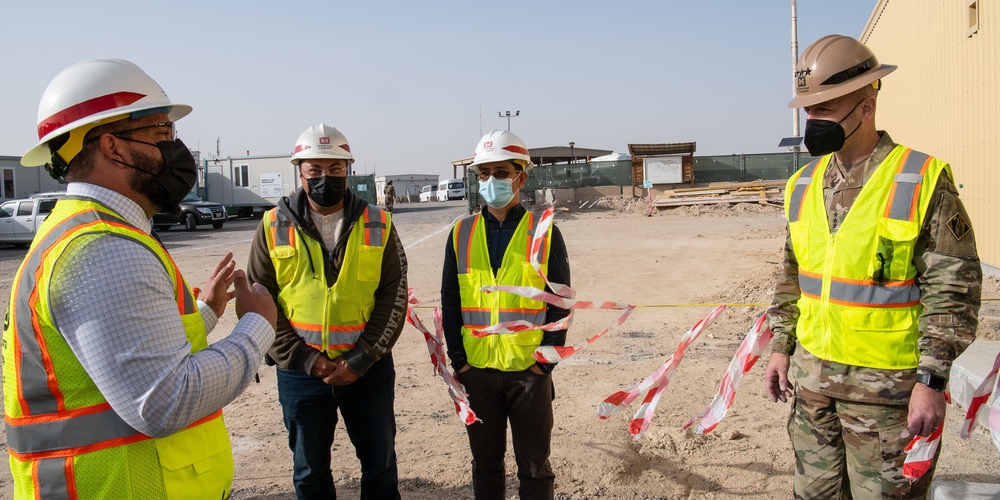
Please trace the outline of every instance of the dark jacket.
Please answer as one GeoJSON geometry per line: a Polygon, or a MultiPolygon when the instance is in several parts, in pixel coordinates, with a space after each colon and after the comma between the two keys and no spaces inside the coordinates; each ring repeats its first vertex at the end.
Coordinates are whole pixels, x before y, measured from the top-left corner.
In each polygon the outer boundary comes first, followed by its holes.
{"type": "MultiPolygon", "coordinates": [[[[362,376],[374,363],[390,351],[404,327],[407,304],[406,257],[394,224],[389,232],[382,261],[381,278],[375,293],[375,305],[365,329],[354,348],[343,354],[343,359],[358,376],[362,376]]],[[[275,340],[268,352],[268,360],[284,368],[309,373],[320,351],[308,346],[291,327],[280,305],[277,316],[277,331],[275,340]]],[[[368,203],[347,189],[344,200],[345,223],[335,248],[331,250],[323,247],[325,267],[324,272],[328,287],[336,282],[344,259],[344,253],[353,228],[368,203]]],[[[268,289],[276,303],[279,290],[265,237],[265,222],[262,221],[254,237],[247,267],[250,283],[260,283],[268,289]]],[[[323,241],[310,217],[307,196],[301,188],[290,196],[282,198],[277,209],[292,221],[299,237],[311,238],[323,246],[323,241]]]]}
{"type": "MultiPolygon", "coordinates": [[[[467,362],[461,331],[463,324],[457,262],[453,241],[454,229],[449,236],[445,251],[445,257],[442,278],[442,320],[448,355],[453,367],[456,371],[462,368],[467,362]]],[[[492,269],[495,277],[502,262],[504,254],[521,219],[526,211],[521,205],[517,205],[508,213],[503,222],[499,221],[486,210],[481,211],[485,221],[486,237],[492,269]]],[[[547,276],[550,282],[559,283],[570,286],[570,268],[564,241],[558,228],[553,224],[551,236],[549,262],[547,276]]],[[[540,345],[564,345],[567,330],[543,332],[543,337],[540,345]]],[[[568,316],[570,310],[548,305],[546,312],[546,323],[557,321],[568,316]]],[[[535,363],[545,372],[549,372],[556,366],[552,364],[535,363]]],[[[552,292],[547,286],[545,291],[552,292]]]]}

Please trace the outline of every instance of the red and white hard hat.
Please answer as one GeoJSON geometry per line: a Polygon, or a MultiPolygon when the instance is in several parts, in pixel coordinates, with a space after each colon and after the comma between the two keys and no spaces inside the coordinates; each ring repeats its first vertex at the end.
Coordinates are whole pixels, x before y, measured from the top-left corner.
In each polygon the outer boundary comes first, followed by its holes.
{"type": "MultiPolygon", "coordinates": [[[[23,166],[39,166],[51,161],[48,142],[66,133],[81,129],[89,130],[98,124],[126,118],[136,118],[151,112],[167,112],[171,121],[175,121],[190,113],[192,109],[189,105],[173,104],[161,87],[140,68],[131,62],[119,59],[95,59],[77,63],[63,70],[52,80],[44,92],[38,109],[37,128],[39,142],[20,159],[23,166]]],[[[80,150],[76,149],[68,158],[62,158],[68,163],[80,150]]],[[[82,144],[82,135],[81,136],[74,141],[82,144]]]]}
{"type": "Polygon", "coordinates": [[[353,163],[354,158],[351,152],[349,143],[344,135],[334,127],[321,124],[309,127],[300,135],[296,141],[292,156],[291,163],[297,166],[304,159],[343,159],[353,163]]]}
{"type": "Polygon", "coordinates": [[[477,145],[473,161],[470,166],[475,166],[485,163],[500,161],[517,161],[526,172],[535,166],[531,160],[530,152],[522,140],[508,130],[493,130],[482,137],[477,145]]]}

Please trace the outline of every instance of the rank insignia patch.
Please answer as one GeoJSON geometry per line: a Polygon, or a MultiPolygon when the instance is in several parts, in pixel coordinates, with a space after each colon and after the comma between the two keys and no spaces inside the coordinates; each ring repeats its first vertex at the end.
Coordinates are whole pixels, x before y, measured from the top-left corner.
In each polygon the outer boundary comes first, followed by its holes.
{"type": "Polygon", "coordinates": [[[947,223],[947,225],[958,242],[971,231],[971,225],[963,218],[961,214],[955,214],[947,223]]]}

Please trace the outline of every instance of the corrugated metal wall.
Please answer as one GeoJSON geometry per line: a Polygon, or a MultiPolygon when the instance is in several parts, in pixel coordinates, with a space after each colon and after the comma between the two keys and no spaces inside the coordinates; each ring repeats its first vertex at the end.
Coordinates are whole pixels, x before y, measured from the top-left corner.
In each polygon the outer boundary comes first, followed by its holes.
{"type": "Polygon", "coordinates": [[[935,156],[951,163],[962,198],[970,214],[975,231],[981,260],[994,268],[1000,268],[1000,157],[998,118],[998,82],[998,11],[996,2],[984,0],[978,2],[978,32],[968,37],[970,0],[882,0],[874,12],[862,37],[882,63],[898,65],[898,69],[883,80],[883,90],[878,98],[877,127],[888,131],[897,142],[935,156]]]}

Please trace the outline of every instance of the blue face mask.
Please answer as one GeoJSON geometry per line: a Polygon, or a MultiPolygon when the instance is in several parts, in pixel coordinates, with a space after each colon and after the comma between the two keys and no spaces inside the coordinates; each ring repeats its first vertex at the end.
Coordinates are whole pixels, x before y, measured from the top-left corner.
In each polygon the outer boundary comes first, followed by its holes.
{"type": "Polygon", "coordinates": [[[480,182],[479,188],[479,192],[488,206],[498,210],[506,206],[513,199],[515,194],[512,187],[513,181],[517,176],[505,179],[497,179],[491,175],[487,180],[480,182]]]}

